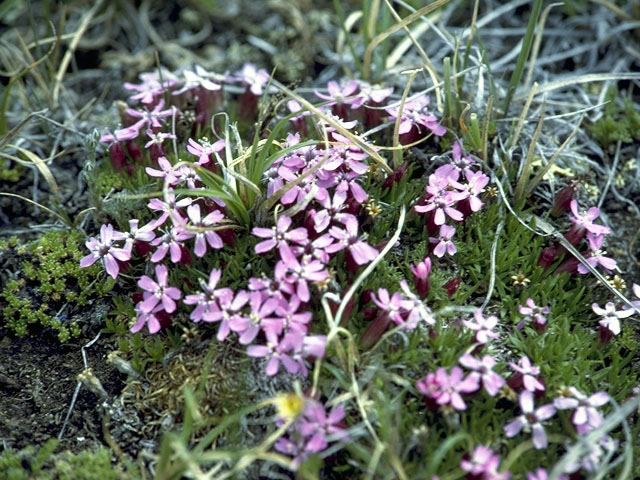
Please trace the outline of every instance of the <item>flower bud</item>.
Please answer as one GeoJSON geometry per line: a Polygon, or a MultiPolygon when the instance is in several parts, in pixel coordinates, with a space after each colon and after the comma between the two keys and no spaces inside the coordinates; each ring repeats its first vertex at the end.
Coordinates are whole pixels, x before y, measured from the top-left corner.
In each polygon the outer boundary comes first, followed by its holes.
{"type": "Polygon", "coordinates": [[[456,277],[444,284],[444,287],[447,293],[448,297],[449,297],[453,296],[459,287],[462,281],[462,279],[459,275],[458,277],[456,277]]]}
{"type": "Polygon", "coordinates": [[[430,257],[426,257],[423,261],[418,263],[415,267],[412,264],[410,267],[412,272],[414,276],[414,284],[419,295],[422,299],[426,298],[429,292],[430,286],[429,276],[432,266],[432,262],[430,257]]]}
{"type": "Polygon", "coordinates": [[[541,253],[538,260],[538,265],[544,268],[544,269],[548,269],[553,263],[555,259],[557,252],[557,247],[553,246],[549,246],[544,249],[541,253]]]}
{"type": "Polygon", "coordinates": [[[574,198],[579,186],[579,182],[576,180],[572,180],[569,184],[562,189],[556,196],[553,206],[550,212],[551,216],[558,217],[569,211],[570,203],[574,198]]]}
{"type": "Polygon", "coordinates": [[[374,319],[362,336],[360,340],[361,346],[365,349],[369,349],[374,346],[388,329],[391,323],[391,320],[386,312],[382,312],[374,319]]]}

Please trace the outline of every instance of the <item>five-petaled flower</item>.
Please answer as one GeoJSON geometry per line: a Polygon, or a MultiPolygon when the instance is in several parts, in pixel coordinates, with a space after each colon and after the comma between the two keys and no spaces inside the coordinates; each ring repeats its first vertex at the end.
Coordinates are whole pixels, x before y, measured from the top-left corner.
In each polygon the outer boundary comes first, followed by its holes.
{"type": "Polygon", "coordinates": [[[157,265],[155,269],[157,282],[145,274],[138,282],[138,286],[151,294],[139,304],[141,313],[151,313],[157,305],[161,303],[164,309],[167,313],[171,313],[175,311],[177,307],[175,300],[180,299],[182,295],[179,289],[168,285],[168,271],[166,265],[157,265]]]}
{"type": "Polygon", "coordinates": [[[553,416],[557,409],[551,404],[544,405],[536,409],[534,407],[534,402],[533,393],[529,391],[523,391],[519,398],[522,414],[504,427],[506,436],[510,438],[518,434],[523,428],[527,431],[531,430],[533,433],[533,442],[536,449],[542,449],[546,447],[548,443],[546,433],[542,425],[542,422],[553,416]]]}
{"type": "Polygon", "coordinates": [[[603,421],[602,415],[598,412],[597,408],[606,404],[610,399],[609,395],[605,392],[598,392],[588,397],[574,387],[568,387],[563,396],[559,397],[554,400],[554,406],[558,409],[574,409],[572,416],[572,421],[578,433],[585,434],[599,427],[603,421]]]}
{"type": "Polygon", "coordinates": [[[614,302],[607,302],[604,309],[600,307],[597,303],[592,303],[592,310],[597,314],[603,317],[599,322],[599,325],[608,329],[615,335],[617,335],[621,332],[620,319],[629,317],[635,312],[631,309],[617,311],[614,302]]]}
{"type": "Polygon", "coordinates": [[[114,231],[113,225],[109,224],[101,227],[99,240],[95,237],[90,238],[86,243],[86,247],[92,252],[90,254],[82,258],[80,262],[80,267],[84,268],[90,266],[98,260],[101,260],[108,274],[115,279],[118,275],[119,271],[117,260],[124,261],[129,261],[131,254],[131,250],[126,248],[119,248],[113,245],[113,241],[125,239],[125,235],[120,232],[114,231]]]}

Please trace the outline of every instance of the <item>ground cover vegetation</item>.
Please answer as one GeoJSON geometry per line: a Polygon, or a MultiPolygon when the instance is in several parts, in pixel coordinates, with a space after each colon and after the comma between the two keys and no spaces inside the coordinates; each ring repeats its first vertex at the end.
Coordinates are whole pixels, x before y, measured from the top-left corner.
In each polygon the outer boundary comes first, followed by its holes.
{"type": "MultiPolygon", "coordinates": [[[[78,354],[77,368],[67,380],[66,406],[48,423],[49,441],[5,442],[0,467],[11,478],[354,478],[526,479],[629,478],[640,475],[638,324],[640,320],[640,262],[636,242],[640,231],[638,147],[640,141],[638,11],[624,2],[434,2],[430,4],[368,0],[356,5],[340,2],[314,7],[303,2],[272,2],[273,15],[242,34],[264,57],[233,43],[212,61],[185,48],[205,42],[216,19],[235,18],[234,4],[196,3],[155,12],[154,21],[169,13],[186,31],[198,24],[197,13],[211,17],[200,40],[162,44],[148,4],[95,5],[81,17],[64,56],[56,33],[43,40],[30,2],[26,12],[34,41],[22,50],[39,54],[7,77],[0,113],[3,193],[0,262],[4,270],[0,300],[5,355],[33,339],[78,354]],[[73,101],[60,94],[74,89],[63,80],[81,36],[125,11],[136,15],[156,55],[136,65],[136,75],[113,75],[114,92],[94,116],[57,112],[73,101]],[[24,113],[35,90],[41,113],[24,113]],[[77,424],[95,423],[89,444],[77,424]],[[267,32],[276,27],[290,44],[283,45],[267,32]],[[79,154],[65,172],[63,159],[71,151],[79,154]],[[90,405],[92,418],[78,419],[78,409],[90,405]],[[597,16],[598,35],[587,25],[597,16]]],[[[9,391],[20,391],[19,376],[9,369],[0,378],[9,391]]],[[[47,409],[38,388],[30,393],[37,412],[47,409]]],[[[102,67],[130,58],[105,51],[102,67]]],[[[6,0],[0,14],[18,25],[6,0]]],[[[74,14],[45,12],[60,20],[74,14]]]]}

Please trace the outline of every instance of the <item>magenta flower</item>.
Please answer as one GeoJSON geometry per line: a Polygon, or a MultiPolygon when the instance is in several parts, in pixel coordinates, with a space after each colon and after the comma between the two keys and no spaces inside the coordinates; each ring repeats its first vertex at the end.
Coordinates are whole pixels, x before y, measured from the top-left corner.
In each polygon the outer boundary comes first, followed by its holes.
{"type": "Polygon", "coordinates": [[[243,290],[235,293],[230,289],[222,294],[217,296],[218,302],[219,310],[215,311],[211,311],[203,313],[203,320],[206,322],[216,322],[220,321],[218,332],[216,337],[218,341],[224,341],[231,332],[230,324],[242,316],[240,311],[249,300],[249,294],[243,290]]]}
{"type": "MultiPolygon", "coordinates": [[[[548,474],[545,468],[539,468],[534,472],[526,472],[526,480],[548,480],[548,474]]],[[[557,480],[568,480],[568,477],[564,475],[557,476],[557,480]]]]}
{"type": "Polygon", "coordinates": [[[341,212],[348,207],[345,203],[347,196],[347,192],[338,190],[334,192],[333,201],[328,194],[317,201],[322,205],[323,209],[318,211],[313,218],[315,231],[319,233],[327,229],[333,221],[344,222],[351,214],[341,212]]]}
{"type": "Polygon", "coordinates": [[[498,473],[498,469],[500,462],[500,456],[496,454],[490,449],[482,445],[478,445],[471,456],[466,455],[460,463],[460,468],[468,473],[474,478],[489,480],[506,480],[510,478],[511,474],[507,472],[498,473]]]}
{"type": "Polygon", "coordinates": [[[277,299],[268,297],[264,298],[260,292],[250,292],[249,297],[250,313],[246,316],[236,316],[230,320],[229,325],[232,330],[240,335],[239,342],[244,345],[251,343],[262,329],[266,320],[270,319],[270,315],[274,312],[279,303],[277,299]]]}
{"type": "Polygon", "coordinates": [[[429,98],[425,95],[415,99],[406,101],[401,112],[398,104],[388,107],[386,110],[391,119],[396,119],[400,113],[401,117],[399,131],[400,134],[407,134],[415,127],[421,134],[427,129],[437,136],[442,136],[446,134],[446,129],[438,123],[437,118],[426,109],[429,104],[429,98]]]}
{"type": "Polygon", "coordinates": [[[574,216],[570,217],[570,221],[574,223],[579,228],[588,231],[595,235],[605,235],[610,233],[611,229],[606,226],[594,224],[593,221],[600,215],[600,209],[596,207],[589,208],[586,213],[581,214],[578,210],[578,204],[575,199],[570,202],[570,209],[574,216]]]}
{"type": "Polygon", "coordinates": [[[426,257],[420,262],[416,266],[410,265],[410,268],[413,274],[414,278],[414,284],[419,295],[423,300],[428,295],[430,288],[430,284],[429,277],[432,266],[432,262],[430,257],[426,257]]]}
{"type": "Polygon", "coordinates": [[[526,307],[521,304],[518,308],[519,313],[525,317],[517,326],[518,329],[521,329],[524,325],[525,321],[530,320],[535,324],[541,326],[545,325],[548,319],[544,316],[550,312],[550,307],[547,306],[543,307],[537,306],[532,298],[528,298],[525,303],[526,303],[526,307]]]}
{"type": "Polygon", "coordinates": [[[197,294],[193,294],[186,296],[183,302],[188,305],[196,305],[195,309],[191,312],[190,317],[194,322],[198,322],[204,318],[207,313],[220,311],[218,304],[218,298],[225,296],[233,295],[233,291],[228,288],[215,289],[221,276],[221,271],[217,269],[212,269],[207,284],[200,278],[200,285],[202,292],[197,294]]]}
{"type": "Polygon", "coordinates": [[[479,383],[480,379],[486,391],[490,396],[495,396],[500,390],[506,382],[501,376],[492,370],[497,361],[490,355],[484,355],[481,360],[469,354],[464,354],[459,358],[458,362],[463,366],[473,371],[468,376],[476,378],[479,383]]]}
{"type": "Polygon", "coordinates": [[[417,389],[424,395],[433,399],[440,406],[445,406],[450,404],[453,409],[458,410],[466,410],[466,405],[461,396],[461,393],[470,393],[476,391],[479,387],[477,378],[469,376],[463,380],[464,373],[460,367],[454,366],[450,374],[442,367],[437,370],[434,374],[430,372],[425,379],[417,381],[417,389]]]}
{"type": "Polygon", "coordinates": [[[195,246],[194,251],[197,257],[203,257],[207,249],[207,243],[211,248],[218,249],[224,248],[222,238],[212,229],[216,226],[223,220],[224,216],[219,210],[214,210],[203,218],[201,217],[199,204],[192,204],[187,209],[187,213],[190,220],[191,220],[192,226],[207,231],[201,231],[193,232],[184,230],[195,236],[195,246]]]}
{"type": "Polygon", "coordinates": [[[255,252],[259,254],[265,253],[273,249],[282,245],[287,245],[289,241],[300,244],[304,243],[307,239],[308,234],[307,230],[303,227],[296,228],[289,231],[292,222],[291,218],[285,215],[282,215],[278,218],[276,226],[269,228],[254,227],[251,233],[256,236],[268,239],[259,243],[255,247],[255,252]]]}
{"type": "Polygon", "coordinates": [[[262,327],[265,331],[272,330],[278,336],[291,332],[306,335],[308,331],[308,326],[312,318],[311,312],[305,311],[299,311],[302,301],[294,294],[287,300],[278,298],[278,304],[272,316],[262,320],[262,327]]]}
{"type": "Polygon", "coordinates": [[[597,303],[592,303],[592,310],[597,314],[603,317],[599,322],[601,326],[606,328],[611,331],[614,335],[618,335],[621,332],[620,319],[629,317],[635,312],[631,309],[617,311],[614,302],[607,302],[604,309],[600,307],[597,303]]]}
{"type": "Polygon", "coordinates": [[[179,209],[190,205],[193,201],[189,196],[178,200],[175,194],[170,191],[167,196],[167,203],[157,198],[151,199],[148,204],[148,208],[155,211],[161,211],[162,213],[160,217],[154,222],[154,228],[161,226],[170,216],[175,216],[180,222],[184,223],[186,220],[180,213],[179,209]]]}
{"type": "Polygon", "coordinates": [[[383,311],[384,311],[391,320],[398,325],[403,325],[405,321],[402,314],[403,312],[404,297],[399,292],[395,292],[390,298],[389,292],[383,288],[378,288],[378,297],[374,294],[372,294],[372,301],[383,311]]]}
{"type": "Polygon", "coordinates": [[[463,184],[468,194],[467,200],[469,203],[469,207],[472,212],[477,212],[483,207],[483,203],[478,196],[482,193],[489,181],[489,177],[480,171],[473,172],[465,168],[464,173],[467,183],[463,184]]]}
{"type": "Polygon", "coordinates": [[[157,305],[161,303],[164,309],[167,313],[171,313],[175,311],[177,307],[175,301],[181,298],[181,291],[177,288],[168,286],[167,282],[168,278],[168,271],[166,266],[162,265],[157,265],[155,269],[157,282],[145,275],[138,281],[138,287],[152,294],[143,300],[140,306],[141,313],[151,313],[157,305]]]}
{"type": "Polygon", "coordinates": [[[510,362],[509,365],[513,370],[522,375],[522,380],[525,391],[534,392],[537,390],[544,391],[545,389],[544,385],[535,377],[540,374],[540,369],[536,366],[532,364],[527,356],[522,356],[519,361],[519,365],[510,362]]]}
{"type": "MultiPolygon", "coordinates": [[[[162,304],[158,304],[151,312],[142,312],[141,308],[142,302],[135,305],[135,310],[138,315],[136,324],[130,328],[131,333],[136,333],[142,329],[146,324],[150,334],[156,334],[161,328],[161,324],[160,319],[155,315],[164,312],[162,304]]],[[[144,291],[143,301],[154,295],[144,291]]]]}
{"type": "MultiPolygon", "coordinates": [[[[290,426],[286,437],[280,437],[273,447],[280,452],[294,457],[292,464],[296,469],[311,453],[317,453],[326,450],[331,441],[345,441],[349,436],[342,425],[346,412],[342,406],[335,406],[328,415],[324,406],[319,402],[311,398],[305,398],[303,411],[290,426]]],[[[287,419],[278,418],[276,422],[278,426],[283,425],[287,419]]]]}
{"type": "Polygon", "coordinates": [[[156,177],[166,179],[167,184],[170,186],[176,185],[179,181],[173,168],[172,164],[164,156],[160,156],[157,160],[160,170],[149,167],[144,168],[146,172],[149,176],[156,177]]]}
{"type": "Polygon", "coordinates": [[[339,84],[336,81],[332,80],[327,84],[328,94],[322,93],[316,90],[314,90],[315,95],[324,100],[330,102],[325,105],[330,106],[339,103],[343,103],[345,99],[355,94],[358,89],[358,82],[354,80],[349,81],[341,88],[339,84]]]}
{"type": "Polygon", "coordinates": [[[108,274],[115,279],[117,278],[119,271],[117,260],[124,261],[129,261],[131,254],[130,249],[124,248],[119,248],[113,245],[113,241],[122,240],[126,237],[123,233],[114,230],[112,224],[102,225],[100,231],[100,241],[95,237],[90,238],[85,244],[91,253],[80,260],[80,267],[85,268],[100,260],[108,274]]]}
{"type": "Polygon", "coordinates": [[[125,243],[124,248],[130,252],[132,251],[132,248],[135,243],[140,241],[145,242],[151,242],[155,237],[154,229],[155,227],[155,222],[150,222],[150,223],[139,228],[139,219],[131,219],[129,222],[130,228],[129,232],[122,232],[125,243]]]}
{"type": "MultiPolygon", "coordinates": [[[[599,264],[606,270],[609,271],[613,270],[616,266],[617,262],[613,258],[604,256],[605,252],[601,250],[602,244],[604,239],[604,235],[595,235],[590,232],[586,234],[591,252],[585,256],[586,261],[594,268],[599,264]]],[[[577,271],[581,274],[585,274],[589,273],[588,268],[581,263],[577,265],[577,271]]]]}
{"type": "Polygon", "coordinates": [[[435,238],[431,237],[430,240],[431,243],[437,243],[433,251],[434,255],[440,258],[442,257],[447,253],[450,255],[454,255],[457,251],[455,244],[451,240],[456,230],[455,228],[445,224],[440,227],[439,237],[435,238]]]}
{"type": "Polygon", "coordinates": [[[345,230],[333,225],[328,232],[338,241],[328,246],[325,250],[330,253],[334,253],[343,249],[347,248],[353,257],[354,261],[359,265],[368,263],[377,257],[378,251],[363,240],[358,234],[358,222],[355,217],[351,216],[344,219],[345,230]]]}
{"type": "Polygon", "coordinates": [[[145,73],[140,74],[139,77],[143,82],[140,84],[135,84],[127,82],[124,83],[124,89],[131,90],[137,92],[128,99],[133,100],[139,100],[145,104],[150,104],[154,103],[156,98],[160,95],[167,89],[176,84],[178,79],[175,75],[167,70],[162,69],[161,74],[161,78],[159,73],[155,72],[145,73]],[[162,77],[162,83],[160,80],[162,77]]]}
{"type": "Polygon", "coordinates": [[[264,69],[257,69],[255,65],[251,63],[247,63],[243,65],[242,69],[235,73],[235,74],[231,79],[243,82],[254,96],[260,96],[263,94],[264,88],[268,82],[270,77],[269,73],[264,69]]]}
{"type": "Polygon", "coordinates": [[[126,109],[126,113],[132,117],[141,119],[134,124],[126,128],[136,130],[139,135],[140,130],[144,127],[152,129],[162,129],[162,124],[159,119],[173,115],[175,106],[165,110],[162,110],[165,103],[164,99],[160,99],[152,110],[138,110],[131,108],[126,109]]]}
{"type": "Polygon", "coordinates": [[[173,263],[177,263],[180,262],[183,256],[183,242],[193,237],[194,235],[174,225],[170,230],[165,232],[162,236],[155,238],[150,244],[157,247],[150,259],[152,263],[157,263],[163,260],[168,252],[170,252],[170,258],[173,263]]]}
{"type": "Polygon", "coordinates": [[[599,427],[603,421],[602,415],[598,412],[597,408],[602,406],[609,402],[610,398],[606,392],[598,392],[588,397],[573,387],[569,387],[566,392],[568,395],[556,398],[553,405],[558,409],[562,410],[569,409],[574,409],[571,419],[573,423],[580,434],[585,434],[599,427]]]}
{"type": "Polygon", "coordinates": [[[347,99],[345,103],[350,105],[352,109],[357,109],[366,104],[381,105],[393,92],[393,87],[383,88],[373,86],[366,82],[360,81],[358,83],[359,90],[351,99],[347,99]]]}
{"type": "Polygon", "coordinates": [[[492,330],[498,325],[498,318],[494,316],[484,317],[481,309],[477,309],[474,313],[475,322],[467,320],[462,321],[463,325],[476,332],[475,337],[475,341],[480,344],[486,344],[490,338],[498,338],[500,335],[492,330]]]}
{"type": "Polygon", "coordinates": [[[291,284],[296,286],[296,295],[304,302],[310,301],[310,293],[308,285],[308,281],[321,282],[327,279],[329,275],[323,263],[317,260],[306,260],[303,258],[301,263],[296,257],[293,252],[286,243],[282,243],[279,248],[281,259],[276,265],[275,270],[275,277],[277,281],[285,280],[291,284]]]}
{"type": "Polygon", "coordinates": [[[476,164],[476,161],[469,156],[464,154],[462,147],[460,142],[456,141],[453,145],[452,150],[452,165],[456,167],[457,169],[465,172],[470,169],[470,167],[476,164]]]}
{"type": "Polygon", "coordinates": [[[297,373],[299,369],[299,364],[289,354],[292,349],[292,344],[296,344],[300,341],[301,335],[294,332],[287,333],[280,341],[274,330],[268,329],[265,332],[267,342],[266,345],[250,345],[247,350],[247,356],[255,358],[268,358],[265,372],[267,376],[273,376],[277,374],[281,363],[289,373],[293,374],[297,373]]]}
{"type": "Polygon", "coordinates": [[[199,166],[209,163],[212,155],[224,149],[225,147],[225,141],[221,139],[211,144],[205,136],[197,141],[189,138],[187,147],[187,151],[192,154],[199,157],[198,161],[194,163],[199,166]]]}
{"type": "Polygon", "coordinates": [[[534,405],[533,394],[529,391],[523,391],[519,398],[522,414],[504,427],[506,436],[510,438],[518,434],[522,429],[533,432],[533,442],[536,449],[545,449],[548,443],[546,433],[542,425],[542,422],[553,416],[557,410],[551,403],[534,410],[534,405]]]}

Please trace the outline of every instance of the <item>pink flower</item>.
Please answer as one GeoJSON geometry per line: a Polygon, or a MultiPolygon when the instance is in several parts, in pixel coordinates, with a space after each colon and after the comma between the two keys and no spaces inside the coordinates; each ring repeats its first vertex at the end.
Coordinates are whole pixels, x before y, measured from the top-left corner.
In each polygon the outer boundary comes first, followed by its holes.
{"type": "Polygon", "coordinates": [[[172,263],[177,263],[181,261],[183,257],[183,241],[187,240],[193,237],[194,235],[175,226],[161,236],[156,238],[150,244],[157,247],[150,259],[152,263],[157,263],[163,260],[169,251],[172,263]]]}
{"type": "MultiPolygon", "coordinates": [[[[527,472],[526,475],[526,479],[529,480],[547,480],[548,478],[548,474],[545,468],[539,468],[534,472],[527,472]]],[[[559,475],[556,480],[568,480],[568,477],[564,475],[559,475]]]]}
{"type": "Polygon", "coordinates": [[[113,241],[125,239],[125,235],[120,232],[114,230],[112,224],[102,225],[100,231],[100,241],[95,237],[90,238],[84,245],[92,252],[80,260],[80,267],[85,268],[100,260],[108,273],[112,278],[116,279],[119,272],[119,268],[117,260],[124,261],[129,261],[131,254],[130,249],[114,247],[113,241]]]}
{"type": "Polygon", "coordinates": [[[259,254],[265,253],[273,249],[282,245],[287,245],[289,241],[301,244],[307,240],[308,233],[304,226],[288,231],[292,223],[292,219],[286,215],[282,215],[278,218],[276,226],[269,228],[253,227],[252,234],[261,238],[268,239],[259,243],[255,247],[255,252],[259,254]]]}
{"type": "MultiPolygon", "coordinates": [[[[224,246],[221,237],[212,229],[216,226],[223,220],[224,216],[219,210],[214,210],[203,218],[201,218],[200,207],[197,203],[187,208],[187,214],[192,223],[193,227],[206,230],[195,232],[195,247],[194,251],[197,257],[202,257],[206,254],[207,244],[212,248],[220,249],[224,246]]],[[[193,235],[189,230],[185,231],[193,235]]]]}
{"type": "Polygon", "coordinates": [[[433,251],[433,254],[440,258],[444,256],[446,252],[450,255],[454,255],[457,251],[455,244],[451,240],[456,230],[455,228],[445,224],[443,224],[440,228],[439,238],[430,238],[430,243],[437,243],[433,251]]]}
{"type": "Polygon", "coordinates": [[[498,469],[500,462],[500,456],[496,454],[490,449],[482,445],[478,445],[471,456],[466,455],[460,463],[460,468],[470,474],[474,478],[486,480],[507,480],[512,475],[508,472],[498,473],[498,469]]]}
{"type": "Polygon", "coordinates": [[[181,214],[179,209],[190,205],[193,201],[190,197],[186,197],[179,200],[173,192],[169,192],[167,196],[167,202],[157,198],[154,198],[149,201],[148,206],[151,210],[162,212],[161,216],[155,221],[154,228],[161,226],[166,220],[168,218],[173,215],[183,223],[186,221],[181,214]]]}
{"type": "Polygon", "coordinates": [[[454,366],[451,371],[451,374],[447,374],[446,370],[441,367],[433,374],[429,374],[424,379],[417,382],[417,388],[422,394],[435,400],[437,405],[442,406],[449,404],[456,410],[466,410],[466,405],[460,394],[473,392],[478,389],[478,382],[477,378],[469,376],[463,380],[464,373],[460,367],[454,366]]]}
{"type": "Polygon", "coordinates": [[[431,258],[427,257],[420,262],[415,266],[411,265],[410,268],[414,276],[414,284],[419,296],[424,299],[428,295],[430,287],[429,276],[432,267],[432,263],[431,258]]]}
{"type": "Polygon", "coordinates": [[[168,185],[172,186],[176,185],[179,181],[173,168],[171,163],[163,156],[160,156],[157,160],[159,167],[160,165],[161,170],[155,169],[150,167],[146,167],[145,170],[149,176],[161,178],[165,178],[168,185]]]}
{"type": "MultiPolygon", "coordinates": [[[[595,235],[590,232],[586,234],[591,252],[585,256],[586,261],[594,268],[599,264],[606,270],[609,271],[613,270],[616,266],[616,260],[610,257],[606,257],[601,249],[604,237],[604,235],[595,235]]],[[[577,267],[577,271],[581,274],[586,274],[590,272],[581,262],[577,267]]]]}
{"type": "Polygon", "coordinates": [[[526,307],[521,305],[518,308],[519,313],[525,317],[517,326],[518,330],[522,328],[526,320],[530,320],[534,322],[534,324],[541,326],[546,324],[547,319],[544,315],[550,313],[550,306],[543,307],[537,306],[532,298],[528,298],[525,302],[527,306],[526,307]]]}
{"type": "Polygon", "coordinates": [[[212,155],[224,149],[225,147],[225,141],[221,139],[211,144],[205,136],[197,141],[189,138],[187,147],[187,151],[192,154],[199,157],[198,161],[195,164],[199,166],[209,163],[212,155]]]}
{"type": "Polygon", "coordinates": [[[145,275],[138,281],[138,287],[152,294],[141,302],[140,309],[142,313],[151,313],[157,305],[161,303],[164,309],[167,313],[171,313],[175,311],[177,307],[175,301],[181,298],[181,291],[177,288],[168,286],[167,282],[168,272],[167,267],[163,265],[157,265],[155,269],[157,279],[157,283],[149,277],[145,275]]]}
{"type": "Polygon", "coordinates": [[[600,307],[597,303],[592,303],[592,310],[597,314],[603,317],[599,322],[601,326],[606,328],[611,331],[614,335],[618,335],[621,332],[620,319],[630,317],[634,312],[633,310],[629,309],[617,311],[613,302],[607,302],[604,309],[600,307]]]}
{"type": "Polygon", "coordinates": [[[532,364],[527,356],[522,356],[518,366],[510,361],[509,365],[513,370],[521,374],[524,388],[530,392],[535,392],[536,390],[543,391],[546,389],[540,381],[536,379],[536,376],[540,374],[540,369],[536,366],[532,364]]]}
{"type": "Polygon", "coordinates": [[[611,230],[609,227],[595,224],[592,222],[600,215],[600,209],[596,207],[589,208],[586,213],[581,214],[578,210],[578,204],[575,199],[570,201],[570,209],[574,216],[569,218],[571,222],[581,229],[585,229],[595,235],[604,235],[609,234],[611,230]]]}
{"type": "MultiPolygon", "coordinates": [[[[130,330],[132,333],[136,333],[142,329],[146,324],[150,333],[153,334],[157,333],[161,328],[161,324],[160,320],[156,314],[167,314],[163,309],[162,304],[158,304],[151,312],[142,312],[141,309],[142,302],[135,305],[135,310],[138,315],[137,322],[130,330]]],[[[144,299],[146,299],[154,295],[144,291],[144,299]]]]}
{"type": "Polygon", "coordinates": [[[303,335],[293,332],[288,333],[280,341],[274,330],[269,329],[264,332],[267,340],[266,345],[252,345],[248,347],[247,354],[249,357],[260,358],[268,357],[268,361],[266,367],[265,372],[267,376],[273,376],[277,374],[281,363],[289,373],[293,374],[298,373],[299,365],[289,354],[292,350],[292,345],[299,343],[303,335]]]}
{"type": "Polygon", "coordinates": [[[264,88],[268,82],[270,77],[269,73],[264,69],[257,69],[255,65],[251,63],[247,63],[243,65],[242,69],[235,74],[231,79],[240,81],[247,85],[249,91],[255,96],[260,96],[263,94],[264,88]]]}
{"type": "Polygon", "coordinates": [[[556,398],[553,405],[558,409],[562,410],[569,409],[574,409],[571,420],[580,434],[585,434],[599,427],[603,423],[603,418],[596,408],[606,404],[610,399],[609,395],[605,392],[598,392],[588,397],[573,387],[569,387],[566,392],[568,395],[556,398]]]}
{"type": "Polygon", "coordinates": [[[344,222],[351,214],[341,212],[346,209],[348,205],[345,203],[347,196],[347,192],[338,190],[334,192],[333,201],[328,194],[319,200],[317,201],[322,205],[323,209],[318,211],[313,218],[315,231],[319,233],[327,229],[333,221],[344,222]]]}
{"type": "Polygon", "coordinates": [[[519,398],[522,414],[513,421],[504,427],[506,436],[510,438],[518,434],[524,427],[525,431],[533,430],[533,442],[536,449],[545,449],[548,443],[546,433],[542,425],[543,421],[555,415],[556,409],[551,403],[534,410],[534,405],[533,394],[529,391],[523,391],[519,398]]]}
{"type": "Polygon", "coordinates": [[[207,313],[220,311],[218,304],[218,299],[224,296],[233,295],[232,289],[226,288],[216,289],[216,286],[221,276],[221,271],[217,269],[212,269],[209,276],[208,283],[206,283],[200,278],[201,293],[189,295],[184,299],[184,303],[188,305],[196,305],[195,309],[191,312],[190,317],[194,322],[198,322],[204,318],[207,313]]]}
{"type": "Polygon", "coordinates": [[[325,281],[329,274],[325,269],[324,264],[317,260],[306,260],[303,258],[301,263],[296,257],[293,252],[286,243],[282,243],[279,248],[281,259],[276,265],[275,270],[275,278],[279,281],[284,280],[296,286],[296,295],[304,302],[310,301],[310,293],[307,281],[320,282],[325,281]]]}
{"type": "Polygon", "coordinates": [[[242,290],[235,293],[229,289],[228,291],[223,294],[218,296],[218,300],[219,310],[215,311],[211,311],[203,313],[203,320],[206,322],[215,322],[220,321],[218,332],[216,337],[218,341],[224,341],[231,332],[230,324],[242,316],[240,312],[249,299],[249,294],[242,290]]]}
{"type": "Polygon", "coordinates": [[[338,103],[342,103],[348,97],[352,96],[358,89],[358,82],[354,80],[349,81],[341,88],[339,84],[336,81],[332,80],[327,84],[328,94],[321,93],[315,89],[314,91],[315,95],[324,100],[329,101],[325,106],[330,106],[338,103]]]}
{"type": "Polygon", "coordinates": [[[264,322],[269,319],[271,315],[279,304],[278,300],[274,298],[263,298],[260,292],[251,292],[249,296],[250,311],[248,316],[236,316],[230,320],[229,326],[232,330],[240,335],[239,340],[241,344],[246,345],[252,342],[263,328],[264,322]]]}
{"type": "Polygon", "coordinates": [[[359,265],[363,265],[375,259],[378,254],[377,250],[364,241],[362,237],[358,236],[358,222],[355,217],[351,216],[344,220],[345,230],[335,226],[330,228],[329,233],[338,241],[324,249],[329,253],[334,253],[343,249],[347,248],[352,255],[355,262],[359,265]]]}
{"type": "Polygon", "coordinates": [[[464,354],[459,358],[458,362],[463,366],[473,371],[468,376],[477,378],[478,383],[481,379],[486,392],[491,396],[495,396],[506,383],[504,379],[498,374],[492,370],[497,361],[490,355],[484,355],[481,360],[469,354],[464,354]]]}
{"type": "Polygon", "coordinates": [[[389,292],[383,288],[378,288],[378,298],[373,293],[372,298],[373,302],[383,311],[387,314],[390,319],[396,324],[401,325],[405,323],[405,321],[402,315],[404,299],[402,295],[398,292],[395,292],[390,298],[389,292]]]}
{"type": "Polygon", "coordinates": [[[395,104],[386,109],[391,119],[396,119],[400,113],[401,117],[399,131],[400,134],[407,134],[415,127],[421,134],[425,129],[430,131],[437,136],[444,136],[447,130],[437,122],[437,118],[425,108],[429,105],[429,98],[425,95],[415,99],[406,101],[404,104],[401,114],[399,104],[395,104]]]}
{"type": "Polygon", "coordinates": [[[472,330],[476,331],[475,341],[480,344],[486,344],[490,338],[498,338],[500,335],[492,330],[498,325],[498,318],[494,316],[484,317],[481,309],[474,312],[475,323],[467,320],[463,320],[463,325],[472,330]]]}

